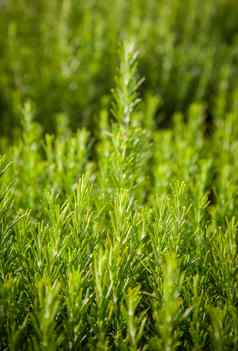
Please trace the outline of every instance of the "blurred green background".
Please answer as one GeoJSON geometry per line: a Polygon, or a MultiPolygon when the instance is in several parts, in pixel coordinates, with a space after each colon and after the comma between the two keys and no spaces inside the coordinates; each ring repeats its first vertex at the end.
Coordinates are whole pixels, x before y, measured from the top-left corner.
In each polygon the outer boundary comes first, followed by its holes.
{"type": "Polygon", "coordinates": [[[141,97],[152,96],[158,98],[160,102],[155,112],[157,126],[166,126],[175,111],[185,111],[192,101],[204,103],[209,121],[233,108],[236,100],[238,85],[237,80],[238,62],[238,2],[234,0],[112,0],[0,0],[0,134],[12,137],[18,130],[21,125],[21,117],[20,108],[27,99],[34,103],[36,119],[46,132],[54,132],[58,117],[63,114],[72,129],[85,126],[93,132],[97,129],[99,111],[107,105],[118,63],[118,44],[125,39],[134,39],[141,53],[139,69],[141,76],[146,77],[141,89],[141,97]]]}

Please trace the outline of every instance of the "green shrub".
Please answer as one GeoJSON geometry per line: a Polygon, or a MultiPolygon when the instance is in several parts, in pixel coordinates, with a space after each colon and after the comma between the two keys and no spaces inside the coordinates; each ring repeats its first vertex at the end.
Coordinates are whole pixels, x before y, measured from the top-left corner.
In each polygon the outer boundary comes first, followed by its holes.
{"type": "MultiPolygon", "coordinates": [[[[95,141],[91,142],[89,130],[79,128],[74,134],[70,129],[67,114],[57,114],[56,135],[44,134],[36,119],[37,109],[28,101],[21,110],[22,132],[1,158],[0,167],[0,349],[6,350],[236,350],[238,340],[237,287],[237,191],[238,183],[236,105],[227,113],[220,107],[213,129],[207,137],[205,106],[199,102],[191,104],[185,114],[175,113],[170,129],[155,130],[153,118],[160,101],[156,96],[150,95],[140,102],[139,92],[142,82],[138,76],[138,54],[133,43],[125,41],[120,50],[120,62],[116,77],[111,104],[114,118],[110,118],[107,101],[99,112],[100,119],[95,141]]],[[[222,107],[224,97],[220,91],[218,106],[222,107]]],[[[48,6],[57,6],[55,1],[48,6]]]]}

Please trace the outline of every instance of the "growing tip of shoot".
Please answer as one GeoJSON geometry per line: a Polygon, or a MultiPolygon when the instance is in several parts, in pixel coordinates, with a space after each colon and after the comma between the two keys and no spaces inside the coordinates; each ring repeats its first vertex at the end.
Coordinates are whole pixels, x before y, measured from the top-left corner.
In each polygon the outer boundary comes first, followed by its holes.
{"type": "Polygon", "coordinates": [[[126,41],[121,44],[119,51],[120,62],[117,73],[115,79],[115,87],[112,91],[113,97],[112,112],[117,121],[125,125],[129,125],[131,120],[132,113],[134,112],[136,107],[140,101],[138,94],[138,90],[144,80],[138,78],[138,62],[139,52],[136,48],[135,41],[126,41]]]}

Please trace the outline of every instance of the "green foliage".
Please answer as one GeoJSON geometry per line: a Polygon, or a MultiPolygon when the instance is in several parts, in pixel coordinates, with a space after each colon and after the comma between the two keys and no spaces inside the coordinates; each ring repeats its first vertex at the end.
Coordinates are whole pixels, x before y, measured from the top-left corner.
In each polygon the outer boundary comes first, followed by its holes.
{"type": "Polygon", "coordinates": [[[194,100],[205,102],[210,113],[215,115],[229,111],[233,88],[237,90],[237,34],[238,8],[235,0],[170,0],[128,0],[101,1],[95,0],[37,0],[0,0],[0,7],[0,85],[1,133],[14,135],[21,124],[19,108],[28,98],[36,103],[36,120],[49,132],[56,129],[57,115],[64,112],[71,127],[83,126],[95,131],[98,110],[113,85],[118,43],[122,39],[135,38],[142,52],[140,69],[146,78],[146,83],[142,86],[143,95],[152,94],[160,97],[162,104],[158,121],[167,124],[174,111],[180,110],[185,111],[194,100]]]}
{"type": "MultiPolygon", "coordinates": [[[[138,54],[134,42],[125,40],[120,48],[120,61],[110,104],[105,97],[98,114],[98,126],[92,143],[89,130],[83,127],[72,133],[67,111],[56,111],[56,135],[46,134],[37,120],[39,101],[27,102],[16,110],[22,129],[8,148],[2,144],[5,152],[0,161],[0,350],[7,350],[214,350],[236,350],[238,341],[237,211],[238,169],[237,155],[238,149],[237,106],[233,100],[228,113],[224,107],[224,87],[220,87],[216,102],[217,116],[208,135],[205,106],[199,99],[188,106],[185,113],[175,112],[170,128],[159,130],[155,128],[154,117],[161,100],[152,93],[140,101],[142,85],[139,76],[138,54]],[[110,116],[111,105],[114,117],[110,116]]],[[[71,36],[65,23],[73,5],[77,9],[77,2],[64,1],[60,4],[56,1],[38,3],[44,14],[41,30],[42,40],[51,36],[59,54],[56,58],[68,73],[65,60],[71,56],[67,38],[71,36]],[[54,13],[59,10],[59,20],[54,32],[50,33],[48,25],[54,25],[54,13]]],[[[180,15],[180,2],[173,0],[170,9],[162,0],[158,6],[163,12],[161,25],[158,30],[161,41],[169,38],[165,53],[166,57],[172,59],[176,47],[173,28],[180,15]]],[[[102,6],[90,1],[82,7],[81,18],[93,31],[84,31],[84,36],[104,35],[103,22],[91,23],[90,11],[96,7],[96,19],[102,6]]],[[[100,62],[102,47],[97,47],[98,52],[82,46],[86,60],[96,77],[98,66],[91,66],[90,52],[95,54],[100,62]]],[[[170,86],[170,75],[176,62],[168,61],[163,68],[162,87],[170,86]]],[[[128,6],[117,0],[110,12],[111,25],[116,26],[114,16],[128,6]]],[[[197,41],[193,21],[186,18],[186,38],[197,41]]],[[[205,9],[203,30],[210,28],[211,2],[207,1],[205,9]]],[[[136,1],[131,3],[136,14],[131,23],[131,34],[139,29],[135,17],[141,15],[136,1]]],[[[190,78],[185,76],[185,81],[181,87],[181,100],[190,84],[190,78]]],[[[9,29],[15,46],[20,44],[14,37],[17,31],[13,23],[9,29]]],[[[154,1],[148,1],[144,7],[151,6],[155,17],[158,9],[154,1]]],[[[193,16],[198,18],[192,7],[199,4],[194,0],[189,2],[193,16]]],[[[84,72],[85,91],[91,77],[84,72]]],[[[115,33],[111,31],[105,39],[113,42],[115,33]]],[[[19,0],[14,11],[24,11],[19,0]]],[[[28,25],[23,25],[21,31],[27,31],[28,25]]],[[[22,70],[16,65],[16,75],[22,70]]],[[[185,30],[179,21],[180,31],[185,30]]],[[[47,51],[49,62],[52,53],[47,51]]]]}

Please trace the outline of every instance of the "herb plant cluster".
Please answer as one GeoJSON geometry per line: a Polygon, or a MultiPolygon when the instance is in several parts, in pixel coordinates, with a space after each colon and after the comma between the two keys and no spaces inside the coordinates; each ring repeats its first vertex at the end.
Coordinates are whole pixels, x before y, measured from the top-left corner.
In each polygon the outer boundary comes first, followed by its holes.
{"type": "Polygon", "coordinates": [[[109,12],[108,1],[30,1],[28,10],[22,7],[27,1],[8,1],[0,1],[0,8],[13,19],[8,28],[8,43],[0,33],[0,43],[6,50],[0,61],[3,73],[0,78],[0,101],[2,105],[0,151],[0,350],[29,350],[42,351],[71,350],[173,351],[188,350],[238,350],[238,212],[238,96],[235,60],[235,2],[226,0],[146,1],[142,27],[147,30],[148,40],[140,33],[135,41],[144,2],[137,0],[126,2],[115,0],[109,12]],[[42,80],[35,80],[38,55],[43,55],[42,80]],[[34,10],[37,3],[46,16],[34,22],[34,10]],[[195,25],[201,20],[197,7],[200,3],[204,24],[200,32],[195,25]],[[44,40],[42,53],[33,43],[36,36],[44,40]],[[127,34],[122,31],[119,50],[116,40],[119,22],[127,34]],[[183,23],[181,17],[184,3],[190,6],[183,23]],[[61,10],[57,25],[53,20],[58,5],[61,10]],[[74,56],[79,59],[85,69],[78,71],[74,56]],[[154,24],[148,14],[160,17],[160,24],[154,24]],[[214,41],[208,45],[206,35],[214,35],[214,41]],[[77,29],[82,44],[76,48],[77,29]],[[81,109],[82,120],[77,121],[77,108],[81,109]],[[157,121],[164,115],[163,129],[157,121]],[[218,28],[219,18],[223,17],[223,27],[218,28]],[[51,50],[46,44],[50,39],[54,44],[51,50]],[[20,20],[21,11],[26,11],[26,17],[20,20]],[[226,10],[231,15],[226,23],[226,10]],[[127,18],[125,7],[131,8],[127,18]],[[68,24],[68,15],[71,19],[72,29],[68,24]],[[104,60],[109,46],[110,55],[104,60]],[[213,30],[207,34],[212,22],[213,30]],[[30,35],[29,27],[35,28],[30,35]]]}

